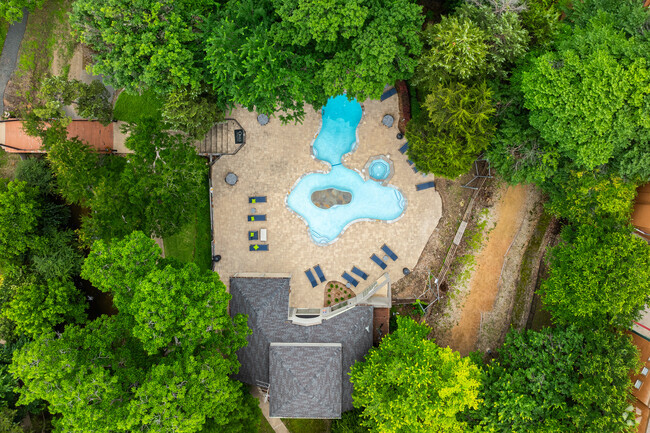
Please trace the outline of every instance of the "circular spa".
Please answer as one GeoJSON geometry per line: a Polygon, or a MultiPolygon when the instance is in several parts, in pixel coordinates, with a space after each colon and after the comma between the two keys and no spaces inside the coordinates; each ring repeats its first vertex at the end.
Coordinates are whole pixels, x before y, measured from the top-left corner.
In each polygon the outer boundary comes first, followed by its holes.
{"type": "Polygon", "coordinates": [[[390,171],[390,165],[385,161],[380,159],[372,162],[369,167],[369,173],[371,178],[378,180],[384,180],[388,175],[390,171]]]}
{"type": "Polygon", "coordinates": [[[367,174],[367,178],[385,184],[393,177],[393,163],[387,156],[381,155],[377,155],[369,158],[365,165],[364,170],[367,174]]]}

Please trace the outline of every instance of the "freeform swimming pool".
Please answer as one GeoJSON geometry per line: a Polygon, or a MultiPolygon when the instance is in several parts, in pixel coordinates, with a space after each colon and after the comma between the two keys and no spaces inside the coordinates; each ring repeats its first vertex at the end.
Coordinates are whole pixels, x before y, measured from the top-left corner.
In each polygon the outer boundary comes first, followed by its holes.
{"type": "Polygon", "coordinates": [[[364,180],[360,174],[342,165],[341,161],[344,154],[354,151],[357,142],[356,129],[360,121],[362,112],[360,104],[356,100],[348,101],[345,95],[330,98],[322,110],[323,120],[321,130],[312,145],[313,155],[318,159],[330,164],[331,170],[326,173],[310,173],[301,178],[287,197],[287,206],[302,217],[309,227],[310,234],[314,242],[320,245],[325,245],[334,242],[347,226],[356,221],[372,219],[390,221],[397,219],[404,211],[406,202],[400,191],[393,186],[384,186],[380,183],[372,180],[364,180]],[[312,192],[331,188],[349,192],[352,197],[349,204],[337,205],[324,209],[316,206],[311,200],[312,192]]]}

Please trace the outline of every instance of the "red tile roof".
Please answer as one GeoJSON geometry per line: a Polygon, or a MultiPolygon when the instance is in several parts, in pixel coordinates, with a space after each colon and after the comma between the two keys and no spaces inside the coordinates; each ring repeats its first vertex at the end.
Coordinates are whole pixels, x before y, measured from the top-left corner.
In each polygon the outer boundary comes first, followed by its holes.
{"type": "MultiPolygon", "coordinates": [[[[99,152],[111,152],[113,149],[113,125],[104,126],[100,123],[96,121],[78,120],[73,120],[68,127],[68,138],[77,137],[95,149],[99,152]]],[[[5,145],[10,146],[4,148],[7,152],[16,153],[45,153],[41,148],[43,142],[40,138],[29,136],[23,130],[21,120],[4,121],[5,135],[5,145]]]]}

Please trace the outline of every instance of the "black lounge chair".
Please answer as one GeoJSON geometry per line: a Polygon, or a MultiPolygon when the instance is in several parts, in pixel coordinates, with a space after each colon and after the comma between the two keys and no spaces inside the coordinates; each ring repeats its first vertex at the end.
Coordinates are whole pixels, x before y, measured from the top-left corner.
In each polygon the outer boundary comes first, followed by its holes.
{"type": "Polygon", "coordinates": [[[383,251],[394,261],[398,259],[398,256],[385,244],[381,247],[382,251],[383,251]]]}
{"type": "Polygon", "coordinates": [[[352,268],[352,272],[365,280],[367,280],[368,276],[367,274],[355,266],[352,268]]]}
{"type": "Polygon", "coordinates": [[[314,267],[314,269],[317,275],[321,282],[325,282],[326,280],[326,279],[319,264],[314,267]]]}
{"type": "Polygon", "coordinates": [[[312,286],[312,287],[316,287],[318,284],[312,273],[310,269],[309,269],[305,271],[305,273],[310,282],[312,286]]]}
{"type": "Polygon", "coordinates": [[[409,145],[408,147],[408,142],[406,143],[402,146],[399,149],[400,153],[404,154],[408,149],[409,145]]]}
{"type": "Polygon", "coordinates": [[[254,244],[249,246],[249,251],[269,251],[269,245],[265,244],[254,244]]]}
{"type": "Polygon", "coordinates": [[[358,285],[358,281],[351,276],[346,272],[345,271],[342,275],[342,277],[355,287],[358,285]]]}
{"type": "Polygon", "coordinates": [[[386,263],[377,256],[374,253],[370,258],[382,269],[386,269],[387,266],[386,263]]]}
{"type": "Polygon", "coordinates": [[[267,201],[267,197],[265,196],[256,196],[254,197],[249,197],[249,203],[266,203],[267,201]]]}
{"type": "Polygon", "coordinates": [[[393,87],[393,88],[385,92],[381,95],[380,100],[382,102],[387,99],[397,94],[397,90],[393,87]]]}
{"type": "Polygon", "coordinates": [[[258,240],[259,236],[259,232],[257,231],[249,231],[248,234],[248,240],[258,240]]]}
{"type": "Polygon", "coordinates": [[[252,222],[259,221],[265,221],[267,220],[266,215],[248,215],[248,221],[252,222]]]}
{"type": "Polygon", "coordinates": [[[412,171],[413,169],[414,173],[418,173],[420,171],[415,167],[417,166],[412,166],[412,171]]]}
{"type": "Polygon", "coordinates": [[[407,158],[407,163],[411,166],[413,166],[414,162],[413,164],[413,161],[410,160],[408,159],[407,158]]]}
{"type": "Polygon", "coordinates": [[[421,183],[416,185],[416,191],[419,191],[430,188],[435,187],[435,182],[433,181],[428,181],[430,182],[421,183]]]}

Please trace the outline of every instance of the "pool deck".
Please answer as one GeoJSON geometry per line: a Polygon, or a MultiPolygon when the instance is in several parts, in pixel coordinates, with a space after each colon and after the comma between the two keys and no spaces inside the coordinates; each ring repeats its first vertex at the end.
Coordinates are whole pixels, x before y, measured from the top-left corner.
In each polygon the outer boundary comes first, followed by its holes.
{"type": "Polygon", "coordinates": [[[330,245],[318,246],[311,240],[306,223],[286,206],[286,197],[300,177],[311,172],[329,170],[329,166],[311,157],[310,146],[320,128],[322,115],[309,106],[303,124],[283,124],[273,117],[268,125],[259,126],[256,113],[239,108],[226,116],[236,119],[246,131],[246,144],[237,154],[224,156],[215,163],[212,169],[215,253],[223,257],[214,267],[226,285],[235,273],[292,274],[290,306],[301,308],[317,308],[323,305],[324,282],[313,289],[304,272],[319,263],[327,280],[345,282],[341,274],[355,266],[369,274],[367,281],[360,280],[354,291],[359,294],[386,271],[393,283],[403,277],[402,268],[414,268],[422,251],[442,215],[441,198],[434,188],[417,192],[414,185],[434,179],[433,175],[416,174],[407,163],[407,158],[397,150],[406,142],[397,139],[398,97],[384,101],[368,100],[363,103],[364,113],[358,128],[359,145],[354,152],[345,156],[342,161],[346,167],[362,171],[370,156],[389,155],[394,162],[394,175],[389,183],[399,189],[407,200],[407,208],[396,222],[362,221],[353,223],[330,245]],[[267,229],[269,251],[249,252],[248,230],[267,229]],[[385,255],[380,249],[385,242],[399,257],[395,262],[389,259],[384,272],[369,258],[373,253],[381,258],[385,255]],[[266,214],[266,222],[247,222],[253,206],[258,214],[266,214]],[[380,124],[385,113],[395,117],[395,126],[388,128],[380,124]],[[230,186],[223,181],[228,172],[236,173],[239,179],[235,186],[230,186]],[[267,196],[267,203],[248,204],[248,196],[267,196]]]}

